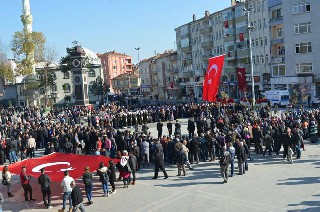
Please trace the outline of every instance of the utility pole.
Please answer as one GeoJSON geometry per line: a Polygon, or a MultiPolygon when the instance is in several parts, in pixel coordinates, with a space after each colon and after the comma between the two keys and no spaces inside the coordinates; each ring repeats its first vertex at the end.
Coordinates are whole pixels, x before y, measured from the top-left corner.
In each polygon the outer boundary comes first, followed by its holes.
{"type": "Polygon", "coordinates": [[[248,5],[248,3],[244,9],[243,7],[243,11],[246,13],[247,17],[247,26],[249,38],[249,44],[250,58],[251,74],[252,92],[252,104],[254,107],[255,103],[255,90],[254,85],[253,64],[252,46],[251,33],[252,30],[254,29],[252,25],[251,27],[250,20],[250,13],[254,10],[253,8],[249,8],[248,5]]]}

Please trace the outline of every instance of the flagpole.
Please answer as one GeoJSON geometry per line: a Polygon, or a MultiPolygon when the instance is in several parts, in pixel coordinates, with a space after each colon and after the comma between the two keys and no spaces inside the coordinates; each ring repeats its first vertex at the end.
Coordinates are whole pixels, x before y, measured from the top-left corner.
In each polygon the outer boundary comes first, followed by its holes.
{"type": "Polygon", "coordinates": [[[246,14],[247,15],[247,19],[248,25],[247,24],[249,39],[249,43],[250,59],[251,73],[252,91],[252,106],[256,105],[255,104],[255,90],[254,85],[253,64],[252,44],[251,36],[251,32],[253,29],[253,28],[250,23],[250,13],[254,10],[253,8],[249,8],[248,5],[248,3],[244,9],[243,7],[243,10],[246,14]]]}

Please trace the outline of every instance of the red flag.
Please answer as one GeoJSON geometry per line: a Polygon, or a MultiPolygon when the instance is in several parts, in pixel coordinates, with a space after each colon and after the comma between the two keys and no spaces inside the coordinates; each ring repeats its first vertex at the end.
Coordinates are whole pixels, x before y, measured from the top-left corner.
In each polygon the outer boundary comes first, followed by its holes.
{"type": "Polygon", "coordinates": [[[224,21],[224,26],[225,28],[229,28],[228,20],[224,21]]]}
{"type": "Polygon", "coordinates": [[[244,40],[244,34],[243,33],[239,33],[239,38],[240,42],[243,42],[244,40]]]}
{"type": "Polygon", "coordinates": [[[245,73],[246,75],[245,68],[243,67],[237,67],[236,71],[237,69],[238,85],[238,86],[241,91],[246,92],[247,90],[246,76],[245,73]]]}
{"type": "Polygon", "coordinates": [[[203,100],[214,102],[216,101],[216,97],[217,95],[220,82],[221,75],[224,62],[224,59],[225,55],[220,55],[220,56],[209,58],[209,62],[206,74],[204,81],[203,90],[203,100]]]}
{"type": "MultiPolygon", "coordinates": [[[[46,174],[50,177],[53,182],[59,182],[63,179],[65,170],[69,170],[69,175],[75,179],[80,177],[84,172],[86,166],[88,166],[92,172],[99,168],[99,163],[103,161],[106,167],[108,164],[109,160],[113,160],[116,164],[121,160],[117,159],[110,159],[109,157],[101,156],[77,155],[73,154],[55,153],[49,155],[38,158],[27,159],[20,162],[15,163],[8,166],[11,173],[19,175],[21,171],[22,166],[26,166],[27,170],[27,174],[32,176],[36,178],[40,176],[41,172],[40,173],[41,168],[45,168],[46,174]]],[[[4,169],[0,166],[0,170],[4,169]]]]}

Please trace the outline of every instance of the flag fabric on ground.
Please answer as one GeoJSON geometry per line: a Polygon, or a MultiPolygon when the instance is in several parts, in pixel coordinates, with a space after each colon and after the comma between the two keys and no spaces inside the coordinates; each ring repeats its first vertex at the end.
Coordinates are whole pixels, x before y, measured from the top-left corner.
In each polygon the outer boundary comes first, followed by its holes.
{"type": "Polygon", "coordinates": [[[215,102],[218,91],[219,88],[221,75],[224,62],[224,59],[225,55],[220,55],[220,56],[209,58],[209,61],[207,70],[204,81],[203,90],[203,100],[209,101],[211,102],[215,102]]]}
{"type": "MultiPolygon", "coordinates": [[[[112,159],[108,157],[104,156],[79,155],[74,154],[54,153],[43,157],[27,159],[20,162],[17,162],[8,166],[11,173],[19,175],[23,166],[26,166],[27,174],[33,177],[38,178],[41,174],[40,170],[44,167],[46,173],[50,178],[54,182],[60,182],[64,177],[64,171],[69,170],[69,175],[75,179],[81,177],[85,171],[85,167],[88,166],[92,172],[99,168],[99,163],[103,161],[106,167],[111,159],[114,163],[118,163],[120,159],[112,159]]],[[[3,169],[3,165],[0,169],[1,170],[3,169]]]]}

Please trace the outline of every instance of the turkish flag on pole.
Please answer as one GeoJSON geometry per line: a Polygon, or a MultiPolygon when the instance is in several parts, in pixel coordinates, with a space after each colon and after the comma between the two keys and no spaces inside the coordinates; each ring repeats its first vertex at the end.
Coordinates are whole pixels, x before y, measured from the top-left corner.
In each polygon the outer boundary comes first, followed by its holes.
{"type": "Polygon", "coordinates": [[[224,59],[225,55],[220,55],[220,56],[209,58],[209,62],[207,70],[204,81],[203,90],[203,100],[209,101],[211,102],[215,102],[219,87],[222,70],[224,62],[224,59]]]}
{"type": "Polygon", "coordinates": [[[241,91],[246,92],[247,90],[246,76],[245,73],[246,75],[245,68],[243,67],[237,67],[236,71],[237,71],[238,82],[238,86],[241,91]]]}
{"type": "MultiPolygon", "coordinates": [[[[38,178],[41,174],[40,172],[41,168],[45,168],[45,172],[50,178],[54,182],[59,182],[63,179],[65,170],[69,170],[70,176],[76,179],[82,176],[84,172],[86,166],[88,166],[92,172],[98,169],[100,162],[104,162],[104,166],[108,166],[108,161],[113,160],[115,164],[119,162],[119,159],[112,159],[108,157],[102,156],[80,155],[72,154],[56,153],[52,153],[52,154],[38,158],[34,158],[28,159],[9,165],[8,166],[11,173],[19,175],[21,172],[21,167],[26,165],[27,170],[27,174],[33,177],[38,178]]],[[[0,169],[1,170],[3,169],[3,165],[0,169]]]]}

